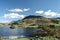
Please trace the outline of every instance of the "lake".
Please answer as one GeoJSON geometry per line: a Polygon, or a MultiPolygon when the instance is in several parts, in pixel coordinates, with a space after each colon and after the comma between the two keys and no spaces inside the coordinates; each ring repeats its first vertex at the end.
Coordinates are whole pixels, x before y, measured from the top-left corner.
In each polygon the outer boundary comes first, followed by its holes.
{"type": "MultiPolygon", "coordinates": [[[[31,31],[36,30],[38,29],[36,28],[19,28],[11,29],[7,27],[0,27],[0,37],[5,38],[14,38],[27,37],[35,37],[36,35],[31,31]]],[[[40,28],[40,30],[41,30],[41,29],[40,28]]]]}

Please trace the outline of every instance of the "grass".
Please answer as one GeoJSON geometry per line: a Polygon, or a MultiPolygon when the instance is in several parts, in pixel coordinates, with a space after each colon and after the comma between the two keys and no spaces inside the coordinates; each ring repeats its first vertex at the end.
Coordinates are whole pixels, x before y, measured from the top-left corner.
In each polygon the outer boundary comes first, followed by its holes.
{"type": "Polygon", "coordinates": [[[5,38],[0,38],[0,40],[30,40],[27,38],[16,38],[12,39],[8,38],[4,39],[5,38]]]}
{"type": "MultiPolygon", "coordinates": [[[[32,38],[32,40],[36,39],[34,40],[58,40],[56,38],[50,37],[41,37],[39,38],[33,38],[35,39],[32,38]]],[[[30,38],[20,38],[10,39],[6,39],[0,38],[0,40],[30,40],[30,38]]]]}

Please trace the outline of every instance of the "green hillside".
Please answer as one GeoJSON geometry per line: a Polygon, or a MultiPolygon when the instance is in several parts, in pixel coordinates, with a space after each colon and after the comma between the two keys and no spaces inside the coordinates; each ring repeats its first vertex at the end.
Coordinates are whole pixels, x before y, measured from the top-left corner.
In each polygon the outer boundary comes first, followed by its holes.
{"type": "Polygon", "coordinates": [[[60,38],[60,18],[48,18],[40,16],[30,15],[31,16],[27,16],[21,20],[16,21],[12,22],[8,25],[10,25],[10,28],[22,27],[25,28],[42,28],[42,30],[41,30],[35,31],[37,30],[33,31],[34,34],[39,35],[45,37],[43,36],[53,37],[60,38]]]}
{"type": "Polygon", "coordinates": [[[41,16],[29,15],[31,16],[27,16],[21,20],[15,21],[10,23],[9,25],[17,27],[35,27],[46,26],[51,25],[60,26],[60,18],[46,18],[41,16]]]}

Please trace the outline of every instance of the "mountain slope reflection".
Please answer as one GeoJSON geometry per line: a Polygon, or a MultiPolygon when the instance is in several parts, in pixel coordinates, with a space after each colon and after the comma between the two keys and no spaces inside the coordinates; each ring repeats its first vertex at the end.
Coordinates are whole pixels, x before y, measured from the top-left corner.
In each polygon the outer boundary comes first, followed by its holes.
{"type": "MultiPolygon", "coordinates": [[[[0,27],[0,37],[6,38],[15,37],[13,36],[18,37],[35,37],[36,36],[32,31],[36,30],[36,28],[18,28],[12,29],[4,27],[0,27]]],[[[41,29],[40,28],[40,30],[41,30],[41,29]]]]}

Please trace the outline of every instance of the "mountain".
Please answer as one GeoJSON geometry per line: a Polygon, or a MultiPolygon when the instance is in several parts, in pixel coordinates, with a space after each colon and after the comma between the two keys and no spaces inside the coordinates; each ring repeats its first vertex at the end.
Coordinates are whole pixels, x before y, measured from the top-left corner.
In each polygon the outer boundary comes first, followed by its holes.
{"type": "Polygon", "coordinates": [[[7,27],[8,23],[0,23],[0,27],[7,27]]]}
{"type": "Polygon", "coordinates": [[[60,26],[60,18],[47,18],[42,16],[30,15],[28,16],[27,16],[21,20],[15,21],[10,23],[11,27],[13,25],[16,27],[37,27],[45,25],[50,25],[51,24],[56,26],[60,26]]]}
{"type": "Polygon", "coordinates": [[[33,15],[29,15],[28,17],[27,15],[24,19],[36,18],[45,18],[43,16],[39,16],[33,15]]]}
{"type": "Polygon", "coordinates": [[[39,25],[37,24],[39,20],[43,21],[40,19],[44,19],[45,17],[32,15],[28,15],[30,16],[27,16],[21,20],[15,21],[9,24],[11,25],[11,24],[16,26],[19,27],[37,27],[39,25]]]}
{"type": "Polygon", "coordinates": [[[35,31],[37,30],[33,31],[34,34],[44,36],[50,36],[48,37],[52,36],[58,38],[60,38],[60,18],[47,18],[42,16],[30,15],[28,16],[27,16],[21,20],[16,21],[12,22],[9,24],[11,26],[9,27],[13,29],[17,27],[30,28],[42,28],[42,30],[39,30],[35,31]]]}

